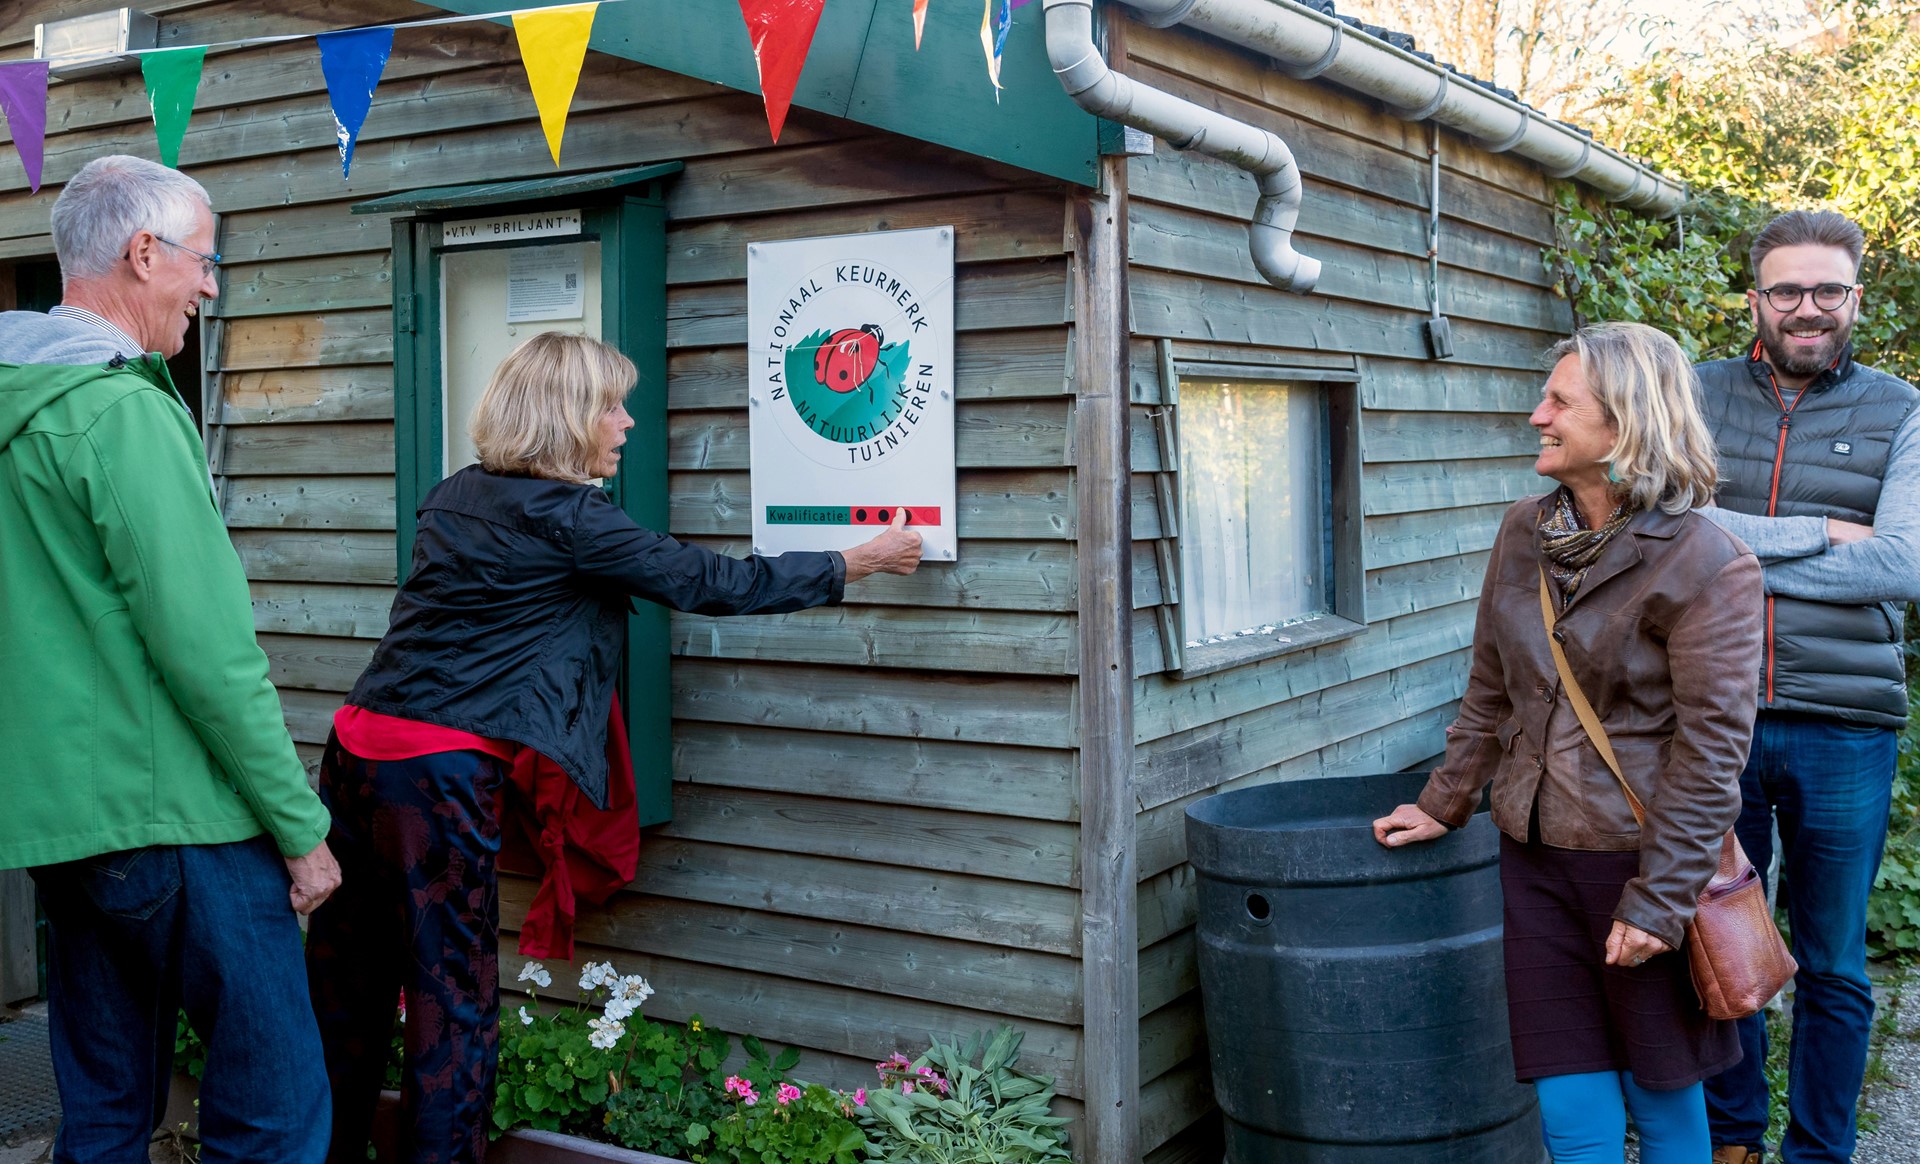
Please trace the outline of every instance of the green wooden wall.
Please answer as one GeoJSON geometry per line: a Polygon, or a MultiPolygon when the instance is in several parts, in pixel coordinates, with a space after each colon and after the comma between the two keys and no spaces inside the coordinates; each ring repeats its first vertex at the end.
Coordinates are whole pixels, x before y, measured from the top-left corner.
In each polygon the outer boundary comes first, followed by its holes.
{"type": "Polygon", "coordinates": [[[1143,1146],[1164,1162],[1191,1157],[1209,1143],[1211,1098],[1194,967],[1195,880],[1184,856],[1184,810],[1202,795],[1271,780],[1398,770],[1435,756],[1464,687],[1474,610],[1489,547],[1506,503],[1542,489],[1530,468],[1538,441],[1525,420],[1539,396],[1538,353],[1572,326],[1567,305],[1552,294],[1538,256],[1552,237],[1549,182],[1537,171],[1443,134],[1441,308],[1452,320],[1458,355],[1445,362],[1429,360],[1420,324],[1426,313],[1428,170],[1425,126],[1405,123],[1326,86],[1291,80],[1254,58],[1186,32],[1126,26],[1127,73],[1276,132],[1292,146],[1306,181],[1296,244],[1326,264],[1317,293],[1302,298],[1266,286],[1248,260],[1246,222],[1257,196],[1250,178],[1229,166],[1165,148],[1130,166],[1136,660],[1136,756],[1143,1146]],[[1164,670],[1161,606],[1173,592],[1155,557],[1161,526],[1155,491],[1164,456],[1153,414],[1165,399],[1160,345],[1178,360],[1273,367],[1359,371],[1365,590],[1369,630],[1359,637],[1183,681],[1164,670]]]}

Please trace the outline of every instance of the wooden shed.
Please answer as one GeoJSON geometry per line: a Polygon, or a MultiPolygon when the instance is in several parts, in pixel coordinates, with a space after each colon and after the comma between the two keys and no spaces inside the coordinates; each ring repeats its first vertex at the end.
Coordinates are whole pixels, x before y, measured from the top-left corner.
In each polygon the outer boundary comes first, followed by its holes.
{"type": "MultiPolygon", "coordinates": [[[[844,607],[752,619],[638,616],[633,651],[658,654],[651,732],[635,744],[658,783],[636,882],[608,906],[580,916],[581,957],[609,958],[658,987],[648,1011],[803,1048],[802,1077],[848,1086],[873,1082],[871,1061],[937,1033],[1020,1025],[1025,1067],[1057,1076],[1085,1162],[1204,1160],[1214,1123],[1195,972],[1193,874],[1184,861],[1183,810],[1199,796],[1254,782],[1401,769],[1435,756],[1463,688],[1478,585],[1502,508],[1539,487],[1531,470],[1538,353],[1572,324],[1541,259],[1554,237],[1555,178],[1508,148],[1543,133],[1579,158],[1548,167],[1662,210],[1678,200],[1669,185],[1534,114],[1494,142],[1443,127],[1461,79],[1409,98],[1337,84],[1336,56],[1417,61],[1406,49],[1288,0],[1100,5],[1105,61],[1138,82],[1285,139],[1305,180],[1294,243],[1325,266],[1311,295],[1272,287],[1247,254],[1255,181],[1235,165],[1103,122],[1070,100],[1049,65],[1042,4],[1015,11],[998,101],[984,73],[976,3],[934,0],[917,54],[907,0],[830,0],[784,131],[772,144],[735,0],[612,0],[602,5],[556,170],[508,26],[496,20],[401,30],[345,181],[311,40],[212,49],[180,156],[218,212],[223,288],[179,377],[198,394],[210,460],[291,731],[310,762],[386,622],[413,500],[442,470],[434,306],[440,223],[490,207],[574,207],[599,224],[609,328],[643,368],[624,501],[677,536],[732,554],[749,553],[746,249],[751,242],[929,226],[955,228],[959,560],[850,587],[844,607]],[[1283,45],[1220,33],[1249,4],[1328,30],[1330,48],[1289,64],[1283,45]]],[[[43,189],[32,196],[11,156],[0,168],[0,297],[44,308],[51,300],[48,210],[63,181],[95,155],[157,153],[138,68],[54,84],[43,189]]],[[[206,44],[491,11],[495,2],[148,0],[163,45],[206,44]]],[[[35,23],[98,9],[99,0],[33,0],[0,14],[0,58],[30,57],[35,23]]],[[[502,886],[511,930],[533,887],[502,886]]]]}

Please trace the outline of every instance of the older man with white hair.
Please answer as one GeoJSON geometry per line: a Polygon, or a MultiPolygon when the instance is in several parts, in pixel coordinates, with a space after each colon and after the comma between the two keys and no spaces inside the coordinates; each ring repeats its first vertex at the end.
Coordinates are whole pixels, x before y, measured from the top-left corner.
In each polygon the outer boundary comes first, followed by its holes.
{"type": "Polygon", "coordinates": [[[254,634],[246,580],[210,493],[203,444],[163,362],[180,351],[202,301],[217,296],[214,223],[207,191],[180,172],[131,156],[93,160],[68,182],[52,210],[52,233],[63,276],[63,302],[48,313],[0,313],[0,806],[0,868],[29,868],[49,922],[48,992],[53,1060],[64,1112],[53,1159],[88,1164],[141,1163],[164,1108],[180,1008],[209,1044],[200,1118],[204,1161],[319,1162],[325,1155],[331,1110],[294,913],[311,911],[338,885],[339,872],[324,842],[330,818],[304,777],[254,634]]]}

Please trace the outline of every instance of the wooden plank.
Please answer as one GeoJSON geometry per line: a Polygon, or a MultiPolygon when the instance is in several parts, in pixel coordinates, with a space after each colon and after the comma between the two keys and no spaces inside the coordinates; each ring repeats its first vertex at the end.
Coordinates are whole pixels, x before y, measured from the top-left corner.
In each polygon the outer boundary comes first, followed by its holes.
{"type": "Polygon", "coordinates": [[[1281,780],[1347,776],[1401,771],[1418,766],[1443,746],[1445,730],[1457,717],[1458,701],[1452,701],[1273,766],[1143,811],[1135,821],[1141,876],[1150,878],[1187,861],[1185,815],[1187,808],[1204,797],[1231,790],[1281,780]]]}
{"type": "Polygon", "coordinates": [[[1458,411],[1473,413],[1530,413],[1539,403],[1546,374],[1536,367],[1519,370],[1478,367],[1450,361],[1369,360],[1360,385],[1363,408],[1379,410],[1458,411]]]}
{"type": "Polygon", "coordinates": [[[1542,479],[1532,472],[1533,456],[1522,458],[1490,458],[1435,462],[1407,462],[1364,466],[1363,509],[1367,516],[1423,510],[1464,508],[1470,506],[1512,501],[1546,492],[1542,479]]]}
{"type": "Polygon", "coordinates": [[[0,1005],[10,1005],[38,998],[38,939],[35,889],[33,880],[25,869],[0,870],[0,1005]]]}
{"type": "MultiPolygon", "coordinates": [[[[689,140],[674,143],[686,148],[629,153],[630,157],[684,159],[687,169],[668,191],[668,220],[681,223],[713,217],[750,215],[926,197],[945,197],[1033,186],[1033,173],[902,137],[889,135],[819,143],[820,132],[790,140],[784,128],[779,150],[765,150],[765,121],[759,97],[741,94],[741,107],[760,117],[761,139],[738,148],[710,149],[697,143],[707,127],[690,127],[689,140]]],[[[573,164],[571,119],[568,134],[569,165],[573,164]]],[[[795,109],[794,125],[809,120],[795,109]]],[[[846,123],[833,123],[844,132],[846,123]]]]}
{"type": "Polygon", "coordinates": [[[643,845],[635,890],[662,896],[884,928],[898,932],[926,934],[1007,947],[1071,955],[1078,953],[1078,894],[1075,890],[909,869],[879,870],[874,864],[662,838],[643,845]]]}
{"type": "Polygon", "coordinates": [[[1077,778],[1074,753],[1061,749],[791,730],[784,727],[735,726],[681,720],[673,726],[673,769],[676,780],[706,787],[763,790],[854,799],[877,805],[903,805],[1010,816],[1027,820],[1072,821],[1077,815],[1077,778]]]}
{"type": "Polygon", "coordinates": [[[1193,1123],[1171,1135],[1169,1139],[1152,1149],[1143,1159],[1143,1164],[1220,1164],[1225,1153],[1222,1123],[1216,1111],[1208,1110],[1200,1115],[1193,1123]]]}
{"type": "Polygon", "coordinates": [[[1538,455],[1541,439],[1525,415],[1452,412],[1370,411],[1363,415],[1361,426],[1364,460],[1373,463],[1538,455]]]}
{"type": "Polygon", "coordinates": [[[394,426],[387,422],[229,425],[224,429],[222,471],[227,476],[275,475],[289,476],[393,474],[395,461],[394,426]]]}
{"type": "MultiPolygon", "coordinates": [[[[1141,949],[1139,955],[1141,990],[1141,1011],[1144,1016],[1199,988],[1197,961],[1197,939],[1195,930],[1184,930],[1141,949]]],[[[1156,868],[1153,873],[1164,871],[1156,868]]]]}
{"type": "Polygon", "coordinates": [[[1145,744],[1138,748],[1134,781],[1135,796],[1141,808],[1155,806],[1298,757],[1334,742],[1385,726],[1457,699],[1463,689],[1470,659],[1465,649],[1408,664],[1391,671],[1308,693],[1292,701],[1211,723],[1145,744]]]}
{"type": "MultiPolygon", "coordinates": [[[[1486,550],[1490,548],[1508,506],[1496,503],[1450,510],[1436,510],[1371,517],[1364,521],[1366,566],[1371,570],[1486,550]]],[[[1370,618],[1383,617],[1370,612],[1370,618]]]]}
{"type": "Polygon", "coordinates": [[[810,208],[774,216],[728,217],[681,225],[669,223],[667,277],[668,285],[745,280],[747,276],[746,249],[751,242],[944,226],[955,228],[955,262],[960,264],[1054,256],[1063,252],[1065,212],[1062,197],[1051,189],[997,192],[876,205],[810,208]]]}
{"type": "MultiPolygon", "coordinates": [[[[353,200],[264,207],[225,214],[220,221],[220,250],[227,262],[237,264],[287,260],[331,255],[390,252],[392,215],[351,213],[353,200]]],[[[400,58],[396,53],[389,67],[400,58]]]]}
{"type": "Polygon", "coordinates": [[[778,725],[785,728],[850,733],[866,737],[893,737],[1066,748],[1074,747],[1073,682],[998,673],[925,673],[681,658],[671,665],[674,719],[734,725],[778,725]]]}
{"type": "Polygon", "coordinates": [[[391,310],[333,312],[310,315],[237,319],[225,325],[225,347],[219,354],[218,371],[224,372],[350,364],[388,363],[392,360],[391,310]]]}
{"type": "MultiPolygon", "coordinates": [[[[1344,353],[1308,351],[1184,340],[1173,341],[1171,355],[1176,362],[1198,362],[1247,367],[1255,366],[1270,369],[1274,377],[1284,379],[1287,371],[1297,369],[1354,371],[1356,358],[1344,353]]],[[[1153,406],[1165,403],[1157,341],[1142,338],[1132,340],[1129,345],[1130,400],[1136,405],[1153,406]]]]}
{"type": "Polygon", "coordinates": [[[1411,563],[1368,572],[1366,583],[1366,603],[1370,615],[1390,617],[1414,611],[1425,610],[1478,599],[1490,554],[1482,551],[1429,561],[1411,563]]]}
{"type": "Polygon", "coordinates": [[[1190,865],[1183,864],[1142,878],[1137,896],[1139,915],[1138,941],[1142,948],[1158,943],[1175,934],[1192,929],[1197,919],[1196,874],[1190,865]]]}
{"type": "Polygon", "coordinates": [[[674,818],[660,830],[662,836],[905,867],[1067,887],[1076,885],[1077,831],[1071,824],[935,809],[681,783],[674,791],[674,818]]]}
{"type": "MultiPolygon", "coordinates": [[[[1336,303],[1317,296],[1300,296],[1271,287],[1224,283],[1170,272],[1140,269],[1132,277],[1134,334],[1342,351],[1364,355],[1419,359],[1428,355],[1422,315],[1347,301],[1336,303]]],[[[1452,327],[1458,361],[1464,364],[1530,368],[1552,337],[1545,333],[1461,319],[1452,327]]]]}
{"type": "Polygon", "coordinates": [[[336,366],[228,372],[221,377],[224,423],[275,423],[289,421],[323,422],[391,420],[393,416],[393,372],[389,363],[363,366],[336,366]]]}
{"type": "Polygon", "coordinates": [[[1206,1045],[1200,995],[1196,989],[1170,1004],[1144,1016],[1139,1022],[1140,1066],[1142,1084],[1147,1084],[1202,1053],[1206,1045]]]}
{"type": "MultiPolygon", "coordinates": [[[[959,538],[1054,539],[1073,538],[1073,508],[1070,478],[1063,469],[1027,469],[1023,470],[966,470],[959,473],[956,522],[959,538]]],[[[741,537],[750,531],[750,484],[746,473],[671,473],[668,483],[671,527],[675,534],[741,537]]]]}
{"type": "Polygon", "coordinates": [[[387,476],[296,477],[227,477],[222,481],[223,509],[229,527],[361,530],[394,530],[394,478],[387,476]]]}
{"type": "Polygon", "coordinates": [[[378,639],[386,633],[394,593],[392,588],[311,583],[255,582],[249,584],[256,631],[378,639]]]}
{"type": "Polygon", "coordinates": [[[1209,1064],[1202,1058],[1196,1058],[1142,1086],[1139,1103],[1141,1145],[1161,1146],[1215,1109],[1209,1064]]]}
{"type": "Polygon", "coordinates": [[[348,691],[370,661],[375,643],[369,638],[345,638],[300,634],[261,633],[256,638],[268,657],[270,678],[277,687],[336,693],[348,691]]]}
{"type": "MultiPolygon", "coordinates": [[[[784,980],[794,978],[880,994],[898,994],[938,1003],[1071,1025],[1080,1017],[1078,964],[1066,957],[920,935],[909,936],[869,927],[622,892],[602,907],[583,906],[576,921],[576,940],[615,950],[669,955],[685,961],[730,967],[784,980]]],[[[530,878],[502,877],[500,884],[503,916],[523,917],[537,886],[530,878]]]]}
{"type": "MultiPolygon", "coordinates": [[[[1101,191],[1073,198],[1075,435],[1080,568],[1077,577],[1082,873],[1081,927],[1085,1006],[1087,1125],[1080,1151],[1089,1159],[1131,1161],[1140,1157],[1136,1104],[1142,1071],[1139,1031],[1133,808],[1126,784],[1134,763],[1132,679],[1136,665],[1132,637],[1129,429],[1126,158],[1107,157],[1101,160],[1101,191]]],[[[1123,38],[1108,51],[1124,56],[1123,38]]]]}
{"type": "MultiPolygon", "coordinates": [[[[1324,197],[1341,200],[1339,211],[1310,217],[1303,208],[1297,246],[1322,261],[1325,271],[1314,292],[1325,297],[1386,305],[1427,313],[1429,268],[1425,255],[1426,214],[1416,209],[1383,204],[1375,215],[1353,204],[1347,191],[1328,191],[1324,197]],[[1420,250],[1412,253],[1383,253],[1374,240],[1395,218],[1406,220],[1406,234],[1419,234],[1420,250]]],[[[1245,218],[1215,215],[1141,201],[1134,206],[1130,260],[1136,265],[1258,285],[1266,282],[1251,263],[1245,218]]],[[[1442,311],[1450,316],[1551,331],[1571,331],[1571,307],[1546,288],[1518,283],[1457,265],[1444,267],[1440,278],[1442,311]]],[[[1527,246],[1525,257],[1538,266],[1538,247],[1527,246]]],[[[1516,264],[1513,256],[1502,256],[1495,270],[1516,264]]]]}
{"type": "MultiPolygon", "coordinates": [[[[1062,396],[1066,390],[1067,331],[1060,327],[955,334],[957,399],[961,401],[1062,396]]],[[[747,407],[746,349],[742,346],[679,349],[669,353],[669,410],[747,407]]]]}
{"type": "MultiPolygon", "coordinates": [[[[955,562],[926,562],[911,576],[877,575],[846,587],[846,603],[855,604],[1066,612],[1071,610],[1075,553],[1073,543],[963,540],[955,562]]],[[[682,541],[735,557],[744,557],[752,552],[749,540],[683,537],[682,541]]]]}
{"type": "Polygon", "coordinates": [[[1137,740],[1142,743],[1285,702],[1351,680],[1386,673],[1422,660],[1457,651],[1470,645],[1475,611],[1472,603],[1375,621],[1364,636],[1267,659],[1234,670],[1189,681],[1157,676],[1137,681],[1135,699],[1137,740]]]}
{"type": "Polygon", "coordinates": [[[1070,616],[1051,613],[966,610],[944,611],[874,606],[826,608],[748,618],[721,618],[673,612],[670,633],[673,652],[680,656],[789,660],[799,662],[960,670],[990,669],[1005,673],[1072,674],[1075,645],[1074,622],[1070,616]]]}
{"type": "Polygon", "coordinates": [[[260,581],[354,583],[392,587],[396,581],[396,549],[391,532],[314,532],[271,530],[232,530],[228,531],[250,580],[260,581]]]}
{"type": "MultiPolygon", "coordinates": [[[[954,325],[957,332],[1054,325],[1067,322],[1068,263],[1063,259],[978,264],[956,268],[954,290],[954,325]]],[[[667,299],[667,341],[670,348],[747,343],[747,307],[745,282],[669,287],[667,299]]]]}
{"type": "Polygon", "coordinates": [[[219,311],[223,317],[232,318],[368,308],[390,308],[392,301],[392,274],[388,252],[374,253],[337,253],[308,258],[287,258],[261,263],[224,265],[219,311]]]}
{"type": "MultiPolygon", "coordinates": [[[[866,1080],[872,1081],[872,1061],[898,1048],[924,1048],[930,1034],[948,1038],[994,1029],[1005,1021],[993,1014],[924,1001],[905,994],[871,993],[796,978],[780,979],[778,1002],[770,1002],[766,976],[732,967],[602,947],[576,948],[576,959],[610,959],[625,973],[638,973],[662,988],[647,1004],[646,1014],[680,1022],[696,1013],[714,1029],[866,1059],[866,1080]]],[[[1081,1055],[1077,1030],[1064,1024],[1028,1019],[1019,1024],[1025,1033],[1019,1063],[1026,1070],[1055,1075],[1061,1091],[1079,1091],[1081,1055]]],[[[546,960],[557,977],[564,962],[546,960]]]]}
{"type": "MultiPolygon", "coordinates": [[[[958,402],[955,412],[955,464],[961,468],[1007,468],[1063,466],[1071,463],[1071,403],[1065,399],[958,402]]],[[[669,413],[668,423],[668,465],[672,470],[746,470],[749,466],[749,426],[745,408],[736,410],[669,413]]]]}
{"type": "Polygon", "coordinates": [[[331,731],[333,715],[344,703],[344,694],[283,688],[279,693],[288,730],[295,742],[306,744],[325,744],[331,731]]]}

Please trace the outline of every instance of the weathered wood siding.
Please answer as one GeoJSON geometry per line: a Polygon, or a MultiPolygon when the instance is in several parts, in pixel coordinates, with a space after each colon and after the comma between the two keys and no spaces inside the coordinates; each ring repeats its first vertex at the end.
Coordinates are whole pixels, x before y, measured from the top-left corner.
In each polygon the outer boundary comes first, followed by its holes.
{"type": "Polygon", "coordinates": [[[1257,197],[1251,179],[1232,167],[1165,147],[1130,169],[1136,648],[1136,761],[1143,1147],[1175,1160],[1207,1140],[1212,1097],[1196,988],[1193,871],[1185,863],[1184,810],[1197,798],[1228,787],[1281,779],[1402,769],[1436,754],[1464,686],[1474,608],[1487,551],[1505,503],[1538,489],[1530,461],[1538,442],[1524,420],[1538,395],[1537,353],[1572,324],[1568,308],[1550,292],[1539,249],[1553,239],[1549,181],[1536,170],[1442,134],[1441,310],[1452,319],[1457,355],[1445,362],[1429,360],[1424,334],[1429,173],[1425,125],[1406,123],[1328,85],[1290,80],[1252,56],[1183,30],[1156,31],[1126,26],[1127,73],[1277,133],[1292,146],[1307,183],[1295,241],[1326,266],[1316,294],[1297,297],[1264,284],[1247,255],[1246,221],[1257,197]],[[1158,345],[1168,341],[1174,359],[1272,367],[1357,370],[1360,394],[1367,633],[1354,638],[1184,681],[1166,673],[1161,626],[1179,627],[1177,611],[1165,606],[1178,590],[1157,559],[1164,450],[1154,413],[1167,397],[1158,345]]]}
{"type": "MultiPolygon", "coordinates": [[[[748,241],[945,224],[957,227],[959,561],[851,586],[844,607],[780,617],[673,620],[675,821],[646,837],[638,881],[606,908],[582,910],[579,959],[610,958],[656,984],[649,1014],[678,1019],[697,1012],[717,1028],[804,1048],[801,1076],[841,1085],[871,1084],[874,1058],[923,1048],[928,1031],[968,1032],[1012,1020],[1027,1031],[1022,1061],[1081,1092],[1072,460],[1066,190],[1056,183],[795,109],[774,149],[759,98],[595,54],[589,57],[565,136],[569,171],[685,160],[668,198],[671,532],[725,553],[748,552],[745,247],[748,241]]],[[[396,579],[389,222],[348,213],[351,203],[396,190],[547,175],[553,169],[509,29],[493,23],[401,32],[355,154],[351,181],[344,181],[311,41],[211,55],[180,163],[211,190],[226,260],[210,349],[218,393],[209,442],[232,535],[252,583],[256,621],[295,738],[310,759],[385,625],[396,579]]],[[[89,158],[112,151],[156,156],[139,72],[58,87],[42,193],[29,197],[15,168],[0,171],[0,258],[48,255],[47,210],[61,183],[89,158]]],[[[331,0],[299,5],[159,1],[164,43],[187,44],[405,19],[427,10],[378,0],[331,0]]],[[[34,22],[78,3],[0,17],[0,50],[27,56],[34,22]]],[[[512,878],[502,887],[508,928],[525,911],[533,886],[512,878]]]]}

